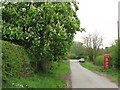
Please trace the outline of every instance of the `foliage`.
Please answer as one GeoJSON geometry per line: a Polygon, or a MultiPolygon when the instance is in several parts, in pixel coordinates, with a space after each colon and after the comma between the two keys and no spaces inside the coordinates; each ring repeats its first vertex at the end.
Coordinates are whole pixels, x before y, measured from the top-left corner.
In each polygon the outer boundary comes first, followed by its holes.
{"type": "Polygon", "coordinates": [[[3,3],[4,9],[3,7],[2,14],[3,25],[2,30],[3,36],[3,40],[5,40],[16,43],[30,49],[29,51],[31,51],[29,53],[35,57],[37,58],[31,62],[35,63],[34,64],[34,67],[39,64],[40,61],[46,61],[44,62],[54,61],[58,61],[62,59],[67,55],[71,45],[72,45],[72,41],[75,33],[77,32],[75,31],[83,31],[83,29],[80,29],[80,22],[76,14],[76,10],[78,9],[76,3],[73,3],[73,7],[72,4],[69,2],[58,2],[60,3],[54,2],[17,2],[15,3],[10,2],[6,3],[3,3]],[[75,9],[73,8],[74,6],[75,8],[75,9]]]}
{"type": "Polygon", "coordinates": [[[106,50],[102,48],[100,48],[98,52],[98,55],[102,55],[106,53],[106,50]]]}
{"type": "MultiPolygon", "coordinates": [[[[3,84],[3,88],[65,88],[67,84],[68,83],[64,80],[58,77],[58,75],[63,75],[70,72],[70,68],[68,63],[62,61],[61,63],[60,61],[60,66],[56,68],[55,68],[50,72],[52,73],[38,73],[28,77],[21,77],[20,79],[14,78],[11,79],[10,82],[9,82],[5,84],[3,84]]],[[[58,64],[57,61],[56,64],[58,64]]]]}
{"type": "Polygon", "coordinates": [[[104,56],[105,55],[101,55],[97,56],[95,61],[95,65],[102,66],[103,66],[104,56]]]}
{"type": "Polygon", "coordinates": [[[78,9],[77,4],[74,2],[43,2],[4,2],[6,3],[1,3],[3,4],[2,11],[2,37],[4,41],[3,42],[3,69],[2,67],[3,73],[3,80],[10,80],[2,84],[6,87],[14,87],[25,88],[34,87],[32,88],[42,87],[46,88],[47,87],[55,88],[62,87],[62,88],[66,86],[66,84],[64,80],[59,79],[59,78],[55,76],[59,74],[64,74],[64,73],[69,71],[69,67],[68,64],[62,64],[60,61],[67,55],[73,40],[75,32],[78,31],[84,31],[84,29],[80,28],[80,22],[76,14],[76,12],[78,9]],[[43,71],[47,73],[45,74],[39,74],[32,77],[21,77],[19,76],[24,76],[30,73],[30,67],[31,65],[34,70],[31,71],[36,71],[36,73],[43,71]],[[55,71],[55,69],[59,70],[61,71],[55,71]],[[52,77],[50,73],[54,74],[52,77]],[[50,70],[49,72],[48,74],[48,70],[50,70]]]}
{"type": "Polygon", "coordinates": [[[69,58],[74,59],[80,59],[81,57],[85,57],[85,52],[86,54],[85,50],[86,51],[85,45],[84,47],[83,43],[79,42],[75,42],[74,40],[72,47],[71,45],[71,49],[70,53],[69,58]]]}
{"type": "Polygon", "coordinates": [[[70,73],[70,69],[69,62],[65,61],[59,61],[61,62],[57,62],[53,64],[53,68],[55,68],[51,70],[50,73],[52,73],[58,75],[70,73]],[[57,64],[57,67],[54,65],[57,64]]]}
{"type": "Polygon", "coordinates": [[[120,49],[120,44],[118,44],[118,40],[117,40],[114,45],[112,45],[110,49],[111,53],[110,51],[111,61],[111,65],[116,68],[118,69],[120,67],[119,60],[119,54],[118,50],[120,50],[119,47],[120,49]]]}
{"type": "Polygon", "coordinates": [[[73,59],[78,59],[78,55],[77,57],[75,54],[70,52],[68,56],[68,58],[73,59]]]}
{"type": "Polygon", "coordinates": [[[18,45],[16,45],[12,43],[10,43],[6,41],[2,41],[2,77],[3,81],[9,80],[11,77],[15,77],[26,76],[30,74],[31,72],[29,63],[30,59],[27,53],[24,48],[18,45]]]}

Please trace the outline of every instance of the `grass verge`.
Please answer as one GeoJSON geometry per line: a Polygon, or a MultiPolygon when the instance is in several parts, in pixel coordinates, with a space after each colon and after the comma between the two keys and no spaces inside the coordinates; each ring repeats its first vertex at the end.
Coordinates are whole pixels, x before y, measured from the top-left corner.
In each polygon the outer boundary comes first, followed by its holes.
{"type": "Polygon", "coordinates": [[[113,81],[120,85],[120,82],[118,82],[118,75],[119,75],[117,70],[113,69],[115,70],[111,69],[108,69],[104,70],[103,67],[93,65],[93,64],[89,62],[84,62],[86,63],[82,63],[81,65],[86,68],[92,71],[100,73],[106,75],[113,81]]]}
{"type": "Polygon", "coordinates": [[[67,84],[66,80],[62,79],[63,78],[58,77],[59,75],[68,73],[70,72],[70,68],[68,63],[64,62],[60,62],[59,64],[61,65],[57,68],[50,71],[52,72],[48,73],[43,73],[35,74],[29,77],[24,77],[17,79],[19,78],[12,78],[8,83],[4,84],[3,83],[3,88],[65,88],[67,84]]]}

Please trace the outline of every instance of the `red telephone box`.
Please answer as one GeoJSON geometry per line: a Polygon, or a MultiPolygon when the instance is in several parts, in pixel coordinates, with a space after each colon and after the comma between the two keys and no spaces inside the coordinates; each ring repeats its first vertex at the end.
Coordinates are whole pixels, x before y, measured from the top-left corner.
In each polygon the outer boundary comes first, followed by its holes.
{"type": "Polygon", "coordinates": [[[110,55],[109,54],[105,54],[104,57],[103,67],[104,69],[109,68],[110,68],[110,55]]]}

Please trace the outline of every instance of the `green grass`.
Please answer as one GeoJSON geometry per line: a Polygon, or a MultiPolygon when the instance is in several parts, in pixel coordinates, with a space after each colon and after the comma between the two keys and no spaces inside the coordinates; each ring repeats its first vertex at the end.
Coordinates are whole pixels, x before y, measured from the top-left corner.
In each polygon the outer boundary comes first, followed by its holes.
{"type": "Polygon", "coordinates": [[[6,88],[65,88],[67,84],[66,85],[66,80],[63,79],[57,76],[59,75],[67,73],[70,71],[69,64],[68,64],[65,62],[60,62],[60,67],[57,68],[53,70],[49,73],[44,73],[34,74],[33,76],[27,77],[23,77],[19,79],[17,78],[12,78],[9,83],[3,84],[3,87],[6,88]]]}
{"type": "Polygon", "coordinates": [[[66,86],[66,82],[63,80],[54,76],[55,75],[52,76],[51,74],[51,76],[47,74],[40,74],[38,75],[39,74],[29,77],[18,79],[11,79],[11,81],[3,87],[5,87],[9,88],[7,87],[12,88],[62,88],[66,86]]]}
{"type": "MultiPolygon", "coordinates": [[[[86,68],[92,71],[94,71],[104,74],[108,75],[111,79],[113,81],[117,83],[118,83],[118,78],[119,74],[118,76],[118,71],[114,69],[108,69],[104,70],[103,67],[93,65],[93,64],[89,62],[84,62],[86,63],[82,63],[81,65],[86,68]]],[[[119,84],[120,84],[120,83],[119,82],[119,84]]]]}
{"type": "Polygon", "coordinates": [[[55,69],[54,69],[50,72],[53,73],[57,75],[58,73],[58,75],[65,74],[70,72],[70,67],[68,63],[69,62],[65,62],[61,61],[60,63],[59,61],[59,66],[60,64],[59,68],[55,69]]]}

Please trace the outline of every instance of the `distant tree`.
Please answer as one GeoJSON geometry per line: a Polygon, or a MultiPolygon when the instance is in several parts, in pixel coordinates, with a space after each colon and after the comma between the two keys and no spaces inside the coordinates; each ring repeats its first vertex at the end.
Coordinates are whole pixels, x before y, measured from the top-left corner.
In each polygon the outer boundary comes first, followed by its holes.
{"type": "Polygon", "coordinates": [[[83,43],[79,42],[74,42],[71,48],[71,53],[75,55],[75,56],[79,58],[84,56],[85,52],[85,45],[84,47],[83,43]]]}
{"type": "Polygon", "coordinates": [[[100,48],[98,52],[98,55],[103,55],[105,53],[105,49],[101,48],[100,48]]]}
{"type": "Polygon", "coordinates": [[[93,61],[94,62],[96,58],[96,57],[98,54],[98,52],[100,48],[101,45],[102,47],[102,44],[103,38],[101,37],[97,34],[88,34],[88,35],[83,37],[84,43],[84,44],[86,47],[88,56],[89,56],[90,61],[93,61]]]}
{"type": "Polygon", "coordinates": [[[117,41],[119,40],[116,40],[114,46],[113,44],[110,48],[111,53],[110,51],[111,60],[111,64],[113,67],[118,69],[119,67],[120,69],[120,62],[119,64],[120,60],[119,61],[120,57],[120,52],[119,54],[120,46],[120,42],[117,41]]]}

